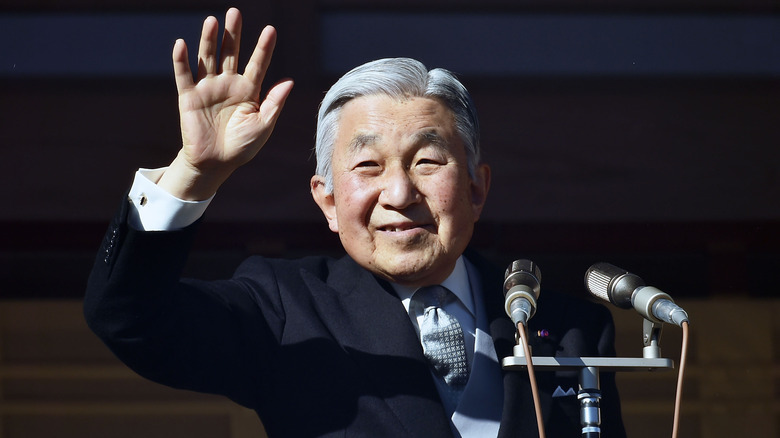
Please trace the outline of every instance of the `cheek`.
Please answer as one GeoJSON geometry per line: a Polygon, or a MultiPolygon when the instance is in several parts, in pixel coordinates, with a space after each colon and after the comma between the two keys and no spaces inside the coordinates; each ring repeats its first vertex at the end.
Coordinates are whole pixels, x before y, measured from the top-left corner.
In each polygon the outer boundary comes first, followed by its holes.
{"type": "Polygon", "coordinates": [[[426,188],[426,197],[436,210],[442,213],[447,213],[447,216],[455,215],[462,216],[464,207],[470,209],[470,196],[467,183],[457,178],[450,179],[442,179],[430,182],[426,188]]]}
{"type": "Polygon", "coordinates": [[[376,196],[371,185],[360,179],[355,177],[345,177],[340,179],[334,188],[334,192],[336,201],[337,214],[340,218],[340,222],[345,220],[351,226],[366,224],[376,196]]]}

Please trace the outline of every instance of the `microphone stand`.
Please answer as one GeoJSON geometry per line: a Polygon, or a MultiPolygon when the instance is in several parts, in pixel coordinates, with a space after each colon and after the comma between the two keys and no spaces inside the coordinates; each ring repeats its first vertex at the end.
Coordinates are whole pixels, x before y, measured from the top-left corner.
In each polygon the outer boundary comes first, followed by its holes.
{"type": "MultiPolygon", "coordinates": [[[[627,371],[651,371],[667,369],[674,369],[673,360],[660,357],[660,339],[662,324],[644,319],[643,332],[643,358],[623,357],[566,357],[532,356],[532,362],[535,370],[552,371],[575,370],[579,372],[579,389],[577,397],[580,402],[580,420],[583,438],[599,438],[601,434],[600,402],[601,398],[600,383],[600,371],[622,372],[627,371]]],[[[513,356],[505,357],[502,361],[502,367],[507,370],[517,371],[524,370],[527,366],[528,362],[521,345],[516,345],[513,349],[513,356]]]]}

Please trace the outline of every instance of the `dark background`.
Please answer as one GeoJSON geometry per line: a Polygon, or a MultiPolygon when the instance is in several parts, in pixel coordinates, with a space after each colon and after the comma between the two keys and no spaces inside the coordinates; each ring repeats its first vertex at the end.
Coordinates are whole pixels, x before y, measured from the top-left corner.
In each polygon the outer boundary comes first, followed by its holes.
{"type": "Polygon", "coordinates": [[[706,297],[716,295],[773,297],[780,245],[780,136],[777,128],[780,67],[780,39],[776,3],[765,1],[596,1],[456,2],[266,1],[73,1],[68,2],[3,0],[0,15],[5,43],[0,53],[0,99],[2,103],[0,183],[4,189],[0,226],[0,298],[79,297],[102,233],[136,168],[167,165],[179,146],[176,94],[170,70],[170,51],[175,37],[186,37],[194,54],[201,20],[208,13],[222,18],[228,5],[239,6],[245,14],[244,48],[251,48],[263,24],[273,23],[281,34],[269,80],[290,76],[298,81],[273,138],[254,162],[237,172],[214,201],[193,259],[193,270],[204,276],[225,276],[246,253],[292,256],[314,252],[339,252],[340,246],[308,195],[316,107],[325,90],[340,74],[360,62],[382,56],[411,56],[457,72],[470,90],[480,111],[485,158],[493,167],[492,192],[473,244],[502,266],[517,258],[533,258],[542,268],[545,285],[581,295],[583,273],[593,262],[608,261],[634,272],[676,297],[706,297]]]}

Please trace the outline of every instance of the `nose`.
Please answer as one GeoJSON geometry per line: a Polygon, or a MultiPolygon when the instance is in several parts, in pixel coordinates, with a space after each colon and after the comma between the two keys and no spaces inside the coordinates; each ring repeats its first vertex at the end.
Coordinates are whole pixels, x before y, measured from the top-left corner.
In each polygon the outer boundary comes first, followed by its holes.
{"type": "Polygon", "coordinates": [[[379,197],[379,203],[387,207],[395,209],[403,209],[415,203],[420,202],[422,196],[407,169],[399,166],[394,168],[386,170],[383,180],[382,190],[379,197]]]}

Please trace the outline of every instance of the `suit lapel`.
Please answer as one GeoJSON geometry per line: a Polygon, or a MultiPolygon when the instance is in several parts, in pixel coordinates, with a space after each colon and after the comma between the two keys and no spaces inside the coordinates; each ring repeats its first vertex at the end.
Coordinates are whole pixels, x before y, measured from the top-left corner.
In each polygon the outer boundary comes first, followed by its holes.
{"type": "Polygon", "coordinates": [[[312,291],[315,305],[331,335],[355,361],[363,372],[363,377],[371,381],[376,393],[387,405],[410,435],[449,436],[450,429],[418,340],[405,309],[388,285],[383,286],[376,278],[358,265],[350,257],[344,257],[335,264],[325,284],[313,275],[304,277],[312,291]]]}

